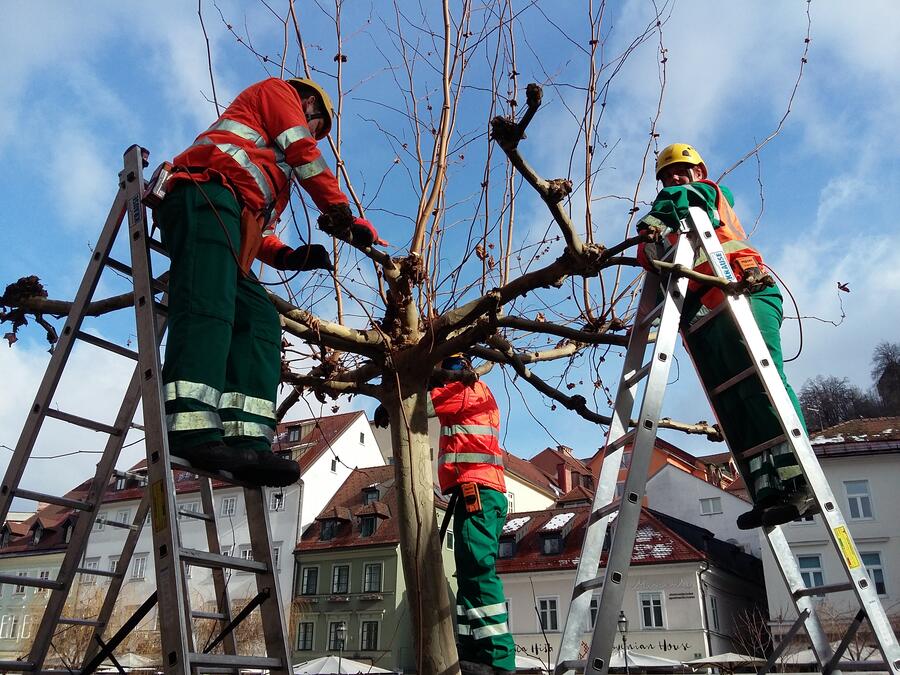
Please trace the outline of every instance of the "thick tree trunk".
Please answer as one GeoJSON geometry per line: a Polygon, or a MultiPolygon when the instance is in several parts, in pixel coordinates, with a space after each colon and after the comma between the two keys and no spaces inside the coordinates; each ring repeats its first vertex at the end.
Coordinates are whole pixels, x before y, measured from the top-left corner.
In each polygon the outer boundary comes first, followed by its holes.
{"type": "Polygon", "coordinates": [[[413,389],[386,398],[385,404],[390,414],[395,462],[395,474],[399,499],[399,522],[401,555],[407,588],[417,656],[417,674],[422,675],[452,675],[459,672],[448,586],[444,571],[437,519],[434,506],[433,475],[427,427],[426,388],[423,381],[413,389]]]}

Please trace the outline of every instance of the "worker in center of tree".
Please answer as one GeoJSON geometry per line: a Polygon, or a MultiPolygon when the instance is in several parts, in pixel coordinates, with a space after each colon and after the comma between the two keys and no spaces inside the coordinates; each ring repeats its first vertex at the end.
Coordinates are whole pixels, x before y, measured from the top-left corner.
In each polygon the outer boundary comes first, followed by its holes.
{"type": "Polygon", "coordinates": [[[290,199],[292,181],[297,180],[323,214],[318,226],[363,248],[380,241],[370,222],[353,217],[347,199],[316,145],[331,128],[332,106],[328,94],[314,81],[303,79],[282,80],[270,77],[243,90],[208,129],[200,134],[191,146],[175,158],[164,198],[154,211],[171,260],[169,276],[168,334],[163,372],[167,428],[172,454],[186,459],[201,469],[231,471],[238,479],[257,485],[284,486],[299,479],[298,463],[270,452],[276,424],[276,395],[281,373],[281,332],[278,312],[250,268],[256,258],[283,271],[333,270],[326,248],[316,243],[291,248],[274,235],[274,226],[290,199]]]}
{"type": "MultiPolygon", "coordinates": [[[[750,367],[751,361],[730,312],[723,312],[690,335],[683,330],[725,301],[723,291],[690,281],[683,311],[682,328],[687,347],[706,390],[720,426],[753,501],[753,508],[738,517],[738,528],[745,529],[778,525],[818,512],[818,507],[793,453],[783,438],[783,430],[761,380],[755,374],[713,396],[712,390],[750,367]]],[[[729,189],[709,180],[707,168],[699,153],[690,145],[677,143],[664,148],[657,158],[656,174],[663,186],[650,211],[638,224],[638,231],[655,230],[661,235],[659,241],[640,244],[638,254],[639,260],[648,270],[655,271],[651,260],[660,258],[677,239],[679,221],[687,217],[689,207],[701,207],[708,213],[735,276],[750,285],[749,301],[753,316],[801,423],[805,424],[798,400],[784,374],[780,330],[783,319],[782,296],[777,286],[763,284],[762,255],[746,241],[747,237],[733,209],[734,199],[729,189]]],[[[702,251],[694,261],[694,269],[701,273],[714,274],[702,251]]]]}
{"type": "MultiPolygon", "coordinates": [[[[463,675],[508,675],[515,671],[515,644],[509,630],[505,596],[502,583],[496,572],[499,539],[506,521],[508,507],[503,462],[503,452],[499,444],[500,414],[497,404],[488,386],[480,381],[469,359],[460,353],[442,361],[442,369],[460,374],[460,378],[432,387],[428,405],[430,416],[437,416],[441,425],[438,461],[438,480],[442,493],[456,496],[453,516],[454,554],[458,586],[457,597],[458,654],[463,675]]],[[[376,425],[388,426],[386,410],[380,405],[375,415],[376,425]]]]}

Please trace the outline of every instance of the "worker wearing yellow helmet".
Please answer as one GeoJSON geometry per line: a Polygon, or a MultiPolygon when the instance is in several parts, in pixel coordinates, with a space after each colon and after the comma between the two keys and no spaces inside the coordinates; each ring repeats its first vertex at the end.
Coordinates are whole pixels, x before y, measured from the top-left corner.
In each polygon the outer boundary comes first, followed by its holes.
{"type": "MultiPolygon", "coordinates": [[[[780,331],[783,316],[781,292],[764,272],[762,256],[750,243],[733,208],[734,198],[729,189],[708,179],[708,169],[699,152],[690,144],[676,143],[666,147],[658,154],[655,173],[663,187],[657,196],[650,211],[637,225],[640,233],[657,233],[656,240],[639,244],[638,257],[645,269],[655,272],[654,264],[676,240],[680,220],[686,218],[690,207],[702,207],[708,214],[736,277],[748,282],[752,290],[749,296],[752,313],[801,422],[803,418],[798,399],[784,375],[780,331]]],[[[754,503],[752,510],[738,517],[738,527],[744,529],[777,525],[817,512],[818,508],[795,457],[786,442],[779,442],[749,458],[744,456],[745,451],[777,439],[783,432],[761,381],[754,375],[710,398],[718,421],[754,503]]],[[[743,372],[751,365],[731,315],[725,311],[699,329],[683,336],[706,390],[711,390],[743,372]]],[[[682,328],[687,327],[717,307],[724,299],[722,291],[690,281],[684,305],[682,328]]],[[[706,256],[698,256],[694,262],[694,269],[705,274],[713,274],[706,256]]]]}
{"type": "Polygon", "coordinates": [[[327,249],[321,244],[286,245],[275,235],[274,226],[290,199],[292,182],[296,181],[324,215],[319,220],[320,229],[365,249],[381,241],[371,223],[352,214],[347,198],[317,145],[331,129],[333,112],[329,94],[314,80],[268,78],[240,92],[212,125],[200,134],[188,148],[174,158],[164,197],[154,210],[171,260],[169,277],[168,332],[163,377],[170,451],[201,469],[231,471],[239,480],[258,485],[285,486],[300,478],[297,462],[270,452],[276,424],[275,403],[281,372],[281,333],[278,312],[250,269],[256,259],[283,271],[333,270],[327,249]]]}

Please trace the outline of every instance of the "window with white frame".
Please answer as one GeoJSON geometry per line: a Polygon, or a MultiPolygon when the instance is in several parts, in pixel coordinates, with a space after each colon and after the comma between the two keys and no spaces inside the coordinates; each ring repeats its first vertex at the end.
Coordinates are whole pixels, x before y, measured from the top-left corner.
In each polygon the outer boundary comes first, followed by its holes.
{"type": "Polygon", "coordinates": [[[235,515],[236,511],[236,497],[233,496],[229,497],[224,497],[222,498],[220,515],[227,517],[235,515]]]}
{"type": "Polygon", "coordinates": [[[872,582],[875,586],[877,594],[883,596],[887,595],[885,579],[882,564],[881,557],[879,552],[870,552],[866,553],[861,553],[861,559],[872,582]]]}
{"type": "Polygon", "coordinates": [[[189,564],[185,563],[184,566],[184,572],[185,578],[191,579],[192,575],[192,566],[189,564]]]}
{"type": "Polygon", "coordinates": [[[870,494],[868,480],[855,480],[853,481],[844,481],[844,485],[849,507],[850,518],[853,520],[864,520],[873,518],[872,500],[870,494]]]}
{"type": "Polygon", "coordinates": [[[558,597],[539,597],[537,600],[538,606],[539,628],[545,631],[554,632],[559,631],[558,622],[558,597]]]}
{"type": "Polygon", "coordinates": [[[25,614],[23,618],[21,636],[22,639],[26,639],[31,637],[32,632],[34,624],[34,616],[29,614],[25,614]]]}
{"type": "Polygon", "coordinates": [[[296,649],[299,651],[311,651],[313,648],[313,642],[314,622],[300,622],[298,625],[296,649]]]}
{"type": "Polygon", "coordinates": [[[360,518],[360,537],[369,537],[373,535],[377,528],[377,518],[373,515],[365,515],[360,518]]]}
{"type": "Polygon", "coordinates": [[[347,625],[345,621],[334,621],[329,623],[328,646],[328,650],[332,651],[344,649],[346,645],[341,643],[346,642],[346,631],[347,625]],[[339,630],[342,626],[344,635],[343,639],[340,639],[339,630]]]}
{"type": "Polygon", "coordinates": [[[369,487],[363,490],[363,505],[368,505],[379,501],[380,493],[377,487],[369,487]]]}
{"type": "Polygon", "coordinates": [[[364,432],[360,432],[359,437],[359,443],[362,445],[366,444],[365,443],[365,434],[364,432]]]}
{"type": "Polygon", "coordinates": [[[105,529],[105,521],[106,517],[104,512],[98,512],[98,513],[94,522],[93,529],[95,531],[101,531],[105,529]]]}
{"type": "Polygon", "coordinates": [[[117,491],[124,490],[127,484],[127,477],[124,476],[116,477],[114,489],[117,491]]]}
{"type": "Polygon", "coordinates": [[[515,541],[511,538],[504,538],[499,541],[498,546],[498,559],[509,559],[515,556],[515,541]]]}
{"type": "Polygon", "coordinates": [[[180,505],[179,509],[181,512],[178,515],[179,520],[191,519],[191,517],[182,513],[183,512],[200,513],[200,503],[197,501],[191,501],[189,502],[185,502],[180,505]]]}
{"type": "Polygon", "coordinates": [[[134,580],[142,580],[145,578],[147,558],[146,554],[142,555],[136,556],[133,561],[131,578],[134,580]]]}
{"type": "Polygon", "coordinates": [[[721,497],[713,497],[709,498],[701,498],[700,501],[701,515],[713,515],[722,513],[722,504],[721,497]]]}
{"type": "MultiPolygon", "coordinates": [[[[250,545],[245,545],[238,548],[238,553],[239,557],[243,560],[250,561],[254,561],[253,553],[252,549],[250,545]]],[[[247,573],[242,571],[241,571],[241,573],[247,573]]]]}
{"type": "Polygon", "coordinates": [[[506,492],[506,496],[508,504],[508,508],[507,510],[508,514],[510,513],[514,513],[516,509],[515,508],[515,497],[514,493],[510,492],[506,492]]]}
{"type": "MultiPolygon", "coordinates": [[[[26,590],[26,586],[18,584],[14,588],[14,594],[25,594],[26,590]]],[[[17,576],[21,577],[25,577],[28,575],[27,571],[18,571],[17,576]]]]}
{"type": "MultiPolygon", "coordinates": [[[[39,575],[39,579],[45,581],[49,581],[50,574],[50,570],[40,570],[39,575]]],[[[35,594],[42,595],[46,593],[47,589],[45,588],[35,587],[35,594]]]]}
{"type": "Polygon", "coordinates": [[[270,496],[269,509],[271,511],[283,511],[285,508],[285,493],[281,490],[273,491],[270,496]]]}
{"type": "Polygon", "coordinates": [[[364,565],[363,586],[363,592],[368,593],[377,593],[382,591],[382,563],[367,563],[364,565]]]}
{"type": "Polygon", "coordinates": [[[20,617],[15,614],[12,617],[10,629],[10,639],[18,639],[19,637],[20,617]]]}
{"type": "Polygon", "coordinates": [[[3,615],[0,619],[0,638],[7,639],[11,637],[11,627],[12,615],[3,615]]]}
{"type": "Polygon", "coordinates": [[[349,592],[349,587],[350,565],[335,565],[332,569],[332,577],[331,592],[343,594],[349,592]]]}
{"type": "Polygon", "coordinates": [[[448,529],[445,534],[446,540],[446,545],[448,550],[454,550],[454,535],[452,531],[448,529]]]}
{"type": "Polygon", "coordinates": [[[301,595],[317,595],[318,574],[319,570],[318,567],[305,567],[302,569],[301,580],[301,595]]]}
{"type": "Polygon", "coordinates": [[[378,650],[379,622],[376,620],[366,620],[361,622],[360,633],[360,649],[366,651],[373,651],[378,650]]]}
{"type": "Polygon", "coordinates": [[[290,443],[296,442],[300,440],[300,434],[301,426],[296,426],[292,427],[288,430],[288,434],[287,441],[290,443]]]}
{"type": "Polygon", "coordinates": [[[281,550],[283,542],[276,542],[273,544],[272,553],[273,557],[272,559],[274,568],[277,570],[280,570],[280,560],[281,550]]]}
{"type": "Polygon", "coordinates": [[[332,473],[336,473],[337,471],[338,462],[337,458],[333,458],[330,463],[330,470],[332,473]]]}
{"type": "MultiPolygon", "coordinates": [[[[85,558],[82,568],[86,570],[95,570],[99,569],[100,558],[85,558]]],[[[96,576],[92,574],[82,574],[81,583],[86,585],[90,585],[96,583],[96,576]]]]}
{"type": "Polygon", "coordinates": [[[116,521],[120,523],[127,524],[130,522],[130,511],[131,510],[127,509],[117,511],[116,516],[116,521]]]}
{"type": "Polygon", "coordinates": [[[720,630],[720,624],[718,604],[717,597],[713,595],[709,595],[710,607],[710,617],[713,630],[718,631],[720,630]]]}
{"type": "Polygon", "coordinates": [[[663,604],[663,596],[662,592],[641,592],[639,595],[639,604],[641,611],[641,629],[660,629],[665,627],[664,623],[663,604]]]}
{"type": "Polygon", "coordinates": [[[824,576],[821,559],[821,556],[817,554],[810,554],[806,555],[798,555],[797,560],[803,582],[807,588],[824,585],[824,576]]]}
{"type": "Polygon", "coordinates": [[[109,572],[115,572],[118,566],[119,556],[110,556],[108,562],[108,566],[107,568],[109,572]]]}

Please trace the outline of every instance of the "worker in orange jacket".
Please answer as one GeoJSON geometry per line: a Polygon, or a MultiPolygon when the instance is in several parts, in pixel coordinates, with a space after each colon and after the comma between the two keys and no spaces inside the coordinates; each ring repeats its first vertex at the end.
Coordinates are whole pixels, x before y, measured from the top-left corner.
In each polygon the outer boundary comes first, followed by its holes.
{"type": "Polygon", "coordinates": [[[163,375],[167,422],[171,451],[203,469],[231,470],[241,480],[260,485],[288,485],[299,478],[298,463],[272,455],[270,446],[274,436],[276,393],[280,378],[281,329],[277,311],[249,267],[256,258],[280,270],[333,270],[327,250],[317,243],[291,248],[274,235],[274,226],[289,201],[292,182],[296,179],[322,213],[320,228],[364,248],[381,241],[370,222],[352,215],[347,198],[317,147],[317,141],[326,137],[332,124],[332,106],[328,94],[313,80],[269,78],[244,89],[213,124],[173,161],[172,173],[165,186],[166,196],[154,212],[171,259],[169,279],[168,334],[163,375]]]}
{"type": "MultiPolygon", "coordinates": [[[[727,259],[737,279],[746,282],[751,289],[748,299],[753,316],[801,423],[805,425],[799,402],[784,373],[780,333],[783,316],[781,294],[777,286],[763,284],[762,256],[748,241],[740,222],[732,207],[734,200],[729,190],[708,179],[708,171],[699,153],[691,145],[675,143],[662,150],[657,159],[657,178],[664,184],[650,211],[637,225],[640,232],[654,231],[662,235],[658,240],[639,244],[638,259],[648,270],[656,271],[651,261],[664,256],[664,249],[676,242],[680,224],[692,206],[703,208],[709,216],[727,259]]],[[[818,512],[818,507],[781,427],[761,380],[755,374],[709,397],[720,426],[753,501],[753,509],[739,516],[737,524],[740,529],[779,525],[818,512]]],[[[736,326],[729,313],[722,313],[683,338],[708,393],[746,370],[752,365],[736,326]]],[[[691,279],[683,307],[682,328],[686,328],[722,303],[725,296],[719,288],[709,288],[691,279]]],[[[714,274],[705,254],[699,251],[693,269],[706,274],[714,274]]]]}
{"type": "MultiPolygon", "coordinates": [[[[456,562],[458,589],[456,596],[459,658],[462,675],[500,675],[515,671],[515,645],[509,630],[504,590],[495,566],[500,536],[506,521],[508,507],[503,464],[503,451],[499,445],[500,411],[488,386],[479,380],[468,358],[458,353],[442,361],[442,369],[461,373],[463,379],[432,387],[428,403],[429,415],[438,417],[441,424],[438,461],[438,481],[443,494],[454,495],[454,557],[456,562]]],[[[375,425],[386,426],[389,422],[385,408],[380,405],[375,414],[375,425]]]]}

